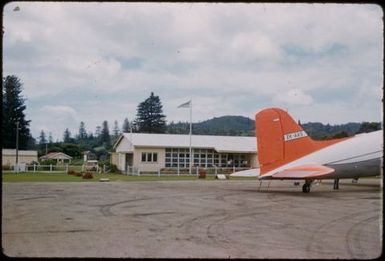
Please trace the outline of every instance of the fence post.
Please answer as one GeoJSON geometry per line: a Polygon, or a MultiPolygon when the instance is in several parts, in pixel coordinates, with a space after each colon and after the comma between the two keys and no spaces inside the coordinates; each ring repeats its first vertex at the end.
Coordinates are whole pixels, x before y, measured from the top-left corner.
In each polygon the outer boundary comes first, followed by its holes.
{"type": "Polygon", "coordinates": [[[50,164],[50,172],[52,172],[52,164],[50,164]]]}
{"type": "Polygon", "coordinates": [[[34,164],[34,172],[36,172],[36,164],[34,164]]]}
{"type": "Polygon", "coordinates": [[[233,167],[233,174],[235,171],[235,164],[233,167]]]}
{"type": "Polygon", "coordinates": [[[66,167],[66,172],[68,172],[68,168],[69,166],[67,162],[66,167]]]}
{"type": "Polygon", "coordinates": [[[179,164],[178,162],[177,171],[177,176],[180,176],[180,171],[179,164]]]}
{"type": "Polygon", "coordinates": [[[160,177],[160,168],[158,168],[158,177],[160,177]]]}
{"type": "Polygon", "coordinates": [[[200,175],[199,174],[199,166],[197,164],[196,169],[196,176],[200,175]]]}

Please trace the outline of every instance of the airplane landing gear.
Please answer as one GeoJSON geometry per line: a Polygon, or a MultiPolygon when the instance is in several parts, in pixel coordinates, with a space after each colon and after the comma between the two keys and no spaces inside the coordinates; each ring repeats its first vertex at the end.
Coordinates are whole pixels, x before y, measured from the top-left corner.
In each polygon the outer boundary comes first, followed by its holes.
{"type": "Polygon", "coordinates": [[[310,191],[312,181],[310,181],[306,180],[302,188],[302,191],[305,193],[309,193],[310,191]]]}
{"type": "Polygon", "coordinates": [[[333,186],[334,190],[338,190],[339,188],[339,179],[334,179],[334,188],[333,186]]]}

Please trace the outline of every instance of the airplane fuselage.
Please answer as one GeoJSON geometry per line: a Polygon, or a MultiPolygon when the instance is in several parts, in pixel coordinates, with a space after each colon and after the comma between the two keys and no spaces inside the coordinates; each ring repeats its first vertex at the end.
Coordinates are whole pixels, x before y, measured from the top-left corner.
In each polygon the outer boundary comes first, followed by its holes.
{"type": "Polygon", "coordinates": [[[370,176],[376,176],[381,174],[381,169],[383,150],[381,142],[383,138],[383,130],[373,132],[369,133],[359,134],[353,137],[311,153],[296,160],[283,165],[278,168],[259,176],[260,179],[267,179],[276,173],[289,168],[305,164],[320,164],[335,169],[335,172],[321,178],[324,179],[355,178],[370,176]]]}

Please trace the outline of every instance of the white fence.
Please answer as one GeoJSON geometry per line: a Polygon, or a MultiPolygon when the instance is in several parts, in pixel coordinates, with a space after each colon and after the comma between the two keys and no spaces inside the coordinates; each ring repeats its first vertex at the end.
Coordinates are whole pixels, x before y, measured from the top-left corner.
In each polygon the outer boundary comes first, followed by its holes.
{"type": "MultiPolygon", "coordinates": [[[[239,171],[248,169],[250,168],[246,168],[226,167],[228,168],[212,167],[208,168],[194,167],[193,166],[191,175],[188,168],[160,168],[155,171],[143,171],[136,167],[130,166],[126,166],[126,170],[122,173],[131,176],[185,176],[194,175],[198,176],[200,171],[204,170],[207,176],[214,176],[218,174],[230,174],[239,171]]],[[[21,172],[66,172],[72,170],[79,172],[83,172],[88,170],[85,165],[71,165],[67,164],[61,165],[36,165],[19,164],[17,169],[15,164],[11,166],[11,170],[16,173],[21,172]]],[[[109,173],[110,171],[106,165],[98,166],[91,171],[95,171],[99,173],[109,173]]]]}
{"type": "MultiPolygon", "coordinates": [[[[87,170],[85,165],[71,165],[67,164],[61,165],[36,165],[38,164],[30,165],[25,164],[21,163],[23,164],[13,165],[11,166],[11,170],[14,172],[65,172],[69,171],[67,170],[72,170],[80,172],[83,172],[87,170]]],[[[97,166],[93,169],[91,170],[101,173],[107,173],[110,171],[106,165],[102,165],[104,166],[97,166]]]]}
{"type": "Polygon", "coordinates": [[[192,168],[191,175],[188,168],[160,168],[155,171],[141,171],[139,168],[127,165],[124,174],[128,175],[137,176],[185,176],[194,175],[198,176],[201,169],[205,171],[206,175],[210,176],[214,176],[218,174],[231,174],[237,171],[246,170],[250,168],[226,167],[228,168],[212,167],[208,168],[196,167],[192,168]]]}

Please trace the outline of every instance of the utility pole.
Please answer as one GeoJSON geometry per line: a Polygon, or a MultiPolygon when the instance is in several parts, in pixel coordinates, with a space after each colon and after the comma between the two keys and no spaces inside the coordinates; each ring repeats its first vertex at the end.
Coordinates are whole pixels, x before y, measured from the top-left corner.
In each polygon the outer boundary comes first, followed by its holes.
{"type": "Polygon", "coordinates": [[[192,153],[192,100],[190,100],[190,119],[189,140],[189,153],[190,157],[189,170],[189,175],[193,174],[192,173],[193,156],[192,153]]]}
{"type": "Polygon", "coordinates": [[[17,121],[16,124],[16,166],[15,164],[16,169],[16,173],[20,172],[19,171],[18,160],[18,155],[19,139],[19,121],[17,121]]]}

